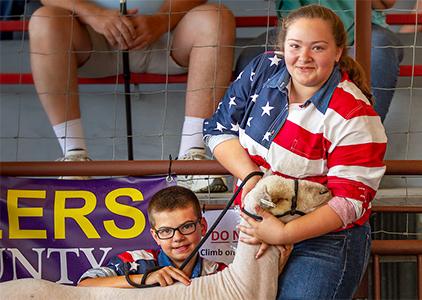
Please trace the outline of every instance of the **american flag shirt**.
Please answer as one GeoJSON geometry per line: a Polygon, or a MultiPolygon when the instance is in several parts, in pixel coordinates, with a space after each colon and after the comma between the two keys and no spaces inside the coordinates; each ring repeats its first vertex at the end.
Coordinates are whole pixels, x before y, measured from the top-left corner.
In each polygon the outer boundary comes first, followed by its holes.
{"type": "MultiPolygon", "coordinates": [[[[136,274],[143,274],[150,268],[161,266],[165,267],[170,266],[174,266],[170,259],[161,249],[157,251],[152,249],[148,250],[144,249],[142,250],[127,251],[111,258],[109,262],[106,266],[89,269],[79,279],[78,283],[83,280],[89,278],[124,276],[129,270],[134,272],[136,274]]],[[[191,278],[195,278],[201,276],[211,275],[223,270],[223,269],[227,267],[224,263],[213,262],[198,255],[197,256],[191,278]]]]}
{"type": "Polygon", "coordinates": [[[368,100],[354,83],[349,80],[347,73],[341,72],[339,66],[335,66],[331,75],[322,88],[302,105],[295,104],[289,105],[289,97],[290,77],[280,52],[267,52],[255,58],[236,79],[227,91],[213,116],[205,120],[203,129],[204,141],[212,151],[220,143],[229,139],[238,138],[240,143],[256,164],[278,175],[290,178],[305,179],[325,184],[331,191],[334,197],[341,197],[350,201],[355,208],[357,217],[354,223],[360,225],[368,219],[371,207],[370,202],[374,197],[386,168],[382,161],[386,150],[387,138],[380,118],[372,108],[368,100]]]}

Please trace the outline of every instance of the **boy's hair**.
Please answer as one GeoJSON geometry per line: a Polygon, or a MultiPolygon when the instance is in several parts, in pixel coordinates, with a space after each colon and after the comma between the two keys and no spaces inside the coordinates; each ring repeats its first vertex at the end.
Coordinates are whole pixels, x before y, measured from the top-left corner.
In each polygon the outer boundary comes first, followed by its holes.
{"type": "Polygon", "coordinates": [[[291,25],[301,18],[314,19],[318,18],[328,22],[331,27],[333,37],[337,47],[343,47],[343,51],[339,63],[341,70],[347,73],[351,81],[359,88],[373,105],[373,96],[368,85],[364,71],[360,64],[348,55],[347,36],[343,23],[339,17],[331,10],[322,6],[312,4],[310,5],[304,6],[292,12],[282,21],[282,25],[279,36],[279,46],[283,52],[284,50],[284,44],[287,33],[291,25]]]}
{"type": "Polygon", "coordinates": [[[154,213],[166,211],[172,211],[178,209],[182,209],[192,207],[198,219],[202,216],[200,204],[198,199],[196,195],[190,190],[186,188],[179,186],[172,186],[161,190],[154,194],[150,201],[149,201],[147,210],[149,221],[151,228],[155,228],[154,213]]]}

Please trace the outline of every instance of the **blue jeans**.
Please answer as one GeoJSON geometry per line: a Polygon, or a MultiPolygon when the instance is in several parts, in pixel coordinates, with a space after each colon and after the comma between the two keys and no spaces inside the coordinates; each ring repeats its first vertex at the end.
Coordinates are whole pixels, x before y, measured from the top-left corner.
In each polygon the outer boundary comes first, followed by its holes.
{"type": "MultiPolygon", "coordinates": [[[[371,61],[371,90],[375,98],[374,109],[380,116],[383,123],[389,109],[396,88],[399,71],[399,65],[403,58],[403,48],[395,48],[404,46],[399,37],[395,33],[388,29],[372,24],[372,40],[371,61]],[[386,48],[373,48],[376,47],[385,47],[390,46],[386,48]]],[[[237,78],[238,74],[245,68],[254,57],[266,51],[274,51],[277,46],[278,28],[273,28],[268,33],[268,40],[265,32],[249,43],[248,47],[242,51],[236,63],[235,72],[234,76],[237,78]]],[[[349,55],[353,57],[354,49],[352,46],[349,51],[349,55]]]]}
{"type": "Polygon", "coordinates": [[[364,225],[351,228],[340,232],[330,233],[320,237],[308,240],[295,244],[291,255],[282,273],[279,278],[279,282],[277,299],[351,299],[359,285],[360,281],[364,274],[366,269],[370,254],[371,240],[371,231],[369,223],[367,221],[364,225]]]}

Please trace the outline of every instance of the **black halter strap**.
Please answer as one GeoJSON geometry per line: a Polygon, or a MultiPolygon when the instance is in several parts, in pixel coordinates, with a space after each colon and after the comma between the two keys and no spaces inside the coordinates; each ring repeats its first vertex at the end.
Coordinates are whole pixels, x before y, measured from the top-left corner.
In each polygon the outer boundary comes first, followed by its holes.
{"type": "Polygon", "coordinates": [[[296,214],[297,201],[298,187],[299,186],[298,181],[296,178],[294,181],[295,187],[294,191],[294,195],[292,199],[291,211],[289,212],[291,216],[292,215],[296,214]]]}
{"type": "MultiPolygon", "coordinates": [[[[298,214],[302,216],[307,214],[301,211],[297,210],[296,211],[297,205],[297,197],[298,193],[299,183],[297,179],[294,179],[294,194],[292,198],[291,210],[288,211],[280,215],[275,215],[276,218],[280,218],[288,215],[294,216],[292,215],[298,214]]],[[[243,209],[243,212],[250,217],[260,221],[262,220],[262,217],[258,216],[246,211],[247,210],[243,209]]]]}

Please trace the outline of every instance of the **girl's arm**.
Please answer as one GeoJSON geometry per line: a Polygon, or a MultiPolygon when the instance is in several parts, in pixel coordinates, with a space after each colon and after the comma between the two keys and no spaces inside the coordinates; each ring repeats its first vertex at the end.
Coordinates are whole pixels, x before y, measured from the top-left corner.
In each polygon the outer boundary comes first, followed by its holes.
{"type": "Polygon", "coordinates": [[[242,212],[240,214],[253,228],[249,228],[242,226],[238,226],[239,230],[248,235],[253,236],[253,238],[241,238],[242,241],[249,244],[256,244],[262,242],[275,245],[292,244],[311,238],[317,237],[328,233],[339,228],[344,224],[335,211],[329,205],[325,205],[308,214],[285,224],[274,216],[257,206],[255,208],[257,212],[263,219],[261,222],[255,220],[242,212]]]}
{"type": "MultiPolygon", "coordinates": [[[[250,173],[256,171],[261,171],[259,167],[252,160],[249,155],[246,151],[241,145],[238,139],[230,139],[219,144],[215,147],[213,153],[217,160],[232,174],[236,177],[242,180],[250,173]]],[[[242,203],[244,198],[244,197],[256,184],[262,176],[254,176],[250,178],[243,188],[242,197],[242,203]]]]}
{"type": "MultiPolygon", "coordinates": [[[[262,256],[269,244],[279,245],[292,244],[306,239],[323,235],[341,227],[343,223],[341,219],[334,210],[327,205],[318,209],[307,215],[285,224],[271,214],[261,209],[256,210],[263,218],[263,222],[258,222],[242,213],[240,214],[253,228],[238,226],[240,230],[253,238],[245,238],[241,239],[246,243],[255,244],[263,243],[260,249],[256,255],[256,259],[262,256]]],[[[250,173],[254,171],[260,171],[259,167],[253,162],[246,151],[240,144],[238,139],[231,139],[221,143],[214,148],[214,155],[223,166],[235,176],[242,180],[250,173]]],[[[254,176],[243,186],[242,201],[247,193],[254,187],[262,176],[254,176]]]]}

